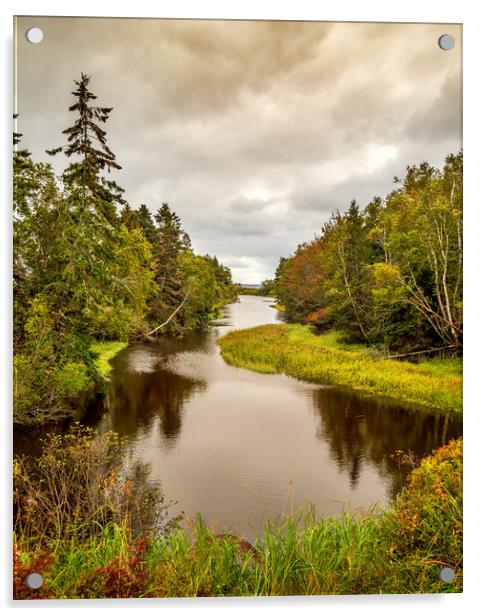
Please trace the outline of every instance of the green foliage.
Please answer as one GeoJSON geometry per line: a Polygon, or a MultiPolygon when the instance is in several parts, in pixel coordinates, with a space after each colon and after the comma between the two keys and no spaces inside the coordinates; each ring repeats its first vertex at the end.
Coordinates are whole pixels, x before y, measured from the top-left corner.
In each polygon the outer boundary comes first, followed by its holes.
{"type": "Polygon", "coordinates": [[[209,261],[203,257],[195,255],[190,251],[185,251],[178,257],[178,263],[183,282],[182,289],[183,296],[188,298],[183,311],[183,324],[187,327],[196,327],[204,324],[209,320],[211,311],[216,305],[216,282],[214,272],[209,261]]]}
{"type": "Polygon", "coordinates": [[[275,292],[275,283],[274,279],[266,279],[262,281],[261,286],[259,290],[260,291],[260,295],[265,296],[273,296],[275,292]]]}
{"type": "MultiPolygon", "coordinates": [[[[151,319],[155,322],[166,322],[186,297],[183,287],[182,254],[190,251],[190,238],[182,228],[180,219],[175,212],[171,210],[167,203],[163,203],[155,215],[155,230],[153,248],[155,281],[160,291],[151,307],[151,319]]],[[[177,318],[170,321],[170,329],[175,331],[182,327],[181,316],[176,313],[177,318]]]]}
{"type": "Polygon", "coordinates": [[[150,212],[145,204],[141,204],[139,208],[135,212],[135,224],[143,233],[146,239],[150,242],[151,246],[154,246],[156,239],[156,228],[150,212]]]}
{"type": "Polygon", "coordinates": [[[234,331],[219,339],[222,356],[229,363],[259,372],[270,373],[281,372],[295,377],[323,383],[331,383],[350,386],[365,392],[393,397],[399,400],[445,411],[462,412],[462,378],[461,363],[457,360],[436,360],[433,364],[427,360],[419,364],[373,357],[370,349],[363,345],[344,344],[336,332],[315,336],[306,325],[278,325],[265,325],[246,330],[234,331]]]}
{"type": "Polygon", "coordinates": [[[416,562],[416,557],[422,548],[427,551],[426,557],[434,564],[441,564],[452,567],[456,570],[460,568],[462,557],[461,549],[463,536],[462,519],[462,442],[460,438],[435,451],[433,455],[425,458],[411,474],[406,488],[398,498],[393,509],[394,541],[391,547],[393,552],[416,562]]]}
{"type": "Polygon", "coordinates": [[[47,298],[43,295],[39,295],[32,299],[24,329],[24,339],[21,353],[17,352],[14,358],[14,422],[23,424],[42,423],[65,417],[73,413],[73,403],[78,395],[94,383],[95,375],[91,357],[81,338],[76,338],[66,335],[65,331],[59,329],[50,309],[47,298]]]}
{"type": "Polygon", "coordinates": [[[462,153],[447,156],[443,170],[437,170],[424,163],[418,166],[410,166],[400,187],[393,191],[383,200],[376,196],[362,212],[354,201],[345,214],[336,212],[322,228],[320,236],[308,243],[300,245],[292,257],[280,259],[275,280],[275,292],[291,320],[314,325],[321,330],[334,326],[345,333],[354,341],[363,341],[394,349],[407,351],[445,345],[454,349],[454,354],[461,354],[462,321],[462,153]]]}
{"type": "Polygon", "coordinates": [[[164,202],[153,219],[145,203],[135,210],[122,197],[123,190],[109,178],[109,172],[122,170],[109,146],[105,127],[112,109],[94,104],[96,97],[89,89],[89,77],[82,74],[72,94],[75,100],[69,109],[75,117],[72,125],[63,131],[67,139],[66,145],[47,151],[51,155],[64,154],[70,162],[59,179],[55,178],[51,165],[33,162],[29,152],[19,149],[21,134],[14,132],[13,178],[14,182],[14,337],[15,360],[14,422],[20,424],[54,421],[73,414],[78,393],[96,387],[102,389],[107,358],[95,361],[91,346],[97,341],[127,342],[130,338],[144,335],[155,326],[167,320],[169,325],[159,333],[203,326],[218,313],[219,307],[236,298],[230,271],[214,258],[195,256],[179,217],[164,202]]]}
{"type": "Polygon", "coordinates": [[[190,238],[182,228],[180,218],[171,209],[165,202],[155,215],[155,231],[152,249],[154,257],[154,275],[159,291],[151,306],[151,319],[155,322],[167,323],[161,332],[179,332],[187,328],[198,328],[206,325],[209,320],[218,316],[220,307],[236,299],[237,294],[232,281],[230,269],[219,263],[216,257],[195,255],[191,248],[190,238]]]}
{"type": "MultiPolygon", "coordinates": [[[[15,571],[17,580],[37,566],[42,568],[45,584],[41,592],[55,598],[108,597],[144,597],[354,594],[462,592],[462,441],[458,440],[450,443],[427,458],[411,474],[408,484],[390,510],[374,509],[356,514],[346,513],[339,518],[317,518],[314,511],[310,510],[268,522],[254,545],[232,534],[214,534],[198,516],[192,528],[173,530],[163,537],[144,532],[141,540],[134,538],[124,526],[111,522],[80,541],[72,542],[64,533],[52,541],[38,546],[20,531],[15,536],[15,571]],[[442,566],[453,567],[456,579],[450,584],[440,582],[438,575],[442,566]]],[[[26,590],[18,583],[16,598],[26,590]]]]}
{"type": "Polygon", "coordinates": [[[146,326],[146,316],[149,310],[150,303],[156,296],[159,290],[154,279],[152,248],[141,229],[135,228],[128,230],[126,226],[122,225],[116,236],[117,240],[113,256],[115,268],[114,286],[116,290],[116,302],[124,306],[127,312],[122,320],[124,331],[116,333],[115,328],[107,329],[106,336],[126,340],[128,336],[141,330],[146,326]]]}
{"type": "Polygon", "coordinates": [[[57,366],[53,372],[51,377],[59,399],[71,399],[87,388],[91,381],[89,377],[87,366],[83,363],[79,362],[68,361],[57,366]]]}
{"type": "Polygon", "coordinates": [[[82,73],[80,81],[75,81],[76,89],[71,93],[76,99],[74,104],[69,107],[69,111],[76,113],[77,117],[73,125],[62,132],[67,136],[67,144],[47,151],[48,154],[54,156],[62,151],[66,157],[77,157],[76,161],[71,163],[63,173],[63,179],[64,183],[72,193],[78,193],[84,210],[90,210],[102,220],[115,225],[116,219],[115,203],[123,203],[122,195],[123,191],[114,181],[106,178],[103,173],[121,169],[114,154],[107,145],[106,132],[100,125],[107,122],[112,108],[96,106],[91,103],[98,98],[88,89],[90,77],[82,73]]]}
{"type": "Polygon", "coordinates": [[[183,282],[182,293],[187,300],[179,317],[183,327],[188,328],[196,328],[204,326],[212,319],[218,317],[220,308],[227,303],[235,300],[237,296],[232,283],[230,270],[218,262],[216,258],[208,255],[202,256],[195,255],[191,250],[185,250],[178,256],[178,265],[183,282]]]}
{"type": "Polygon", "coordinates": [[[14,398],[14,422],[27,424],[36,421],[36,417],[42,401],[42,395],[44,387],[40,387],[43,383],[42,373],[37,367],[32,364],[30,357],[26,354],[18,353],[14,356],[13,363],[14,387],[13,386],[14,398]]]}

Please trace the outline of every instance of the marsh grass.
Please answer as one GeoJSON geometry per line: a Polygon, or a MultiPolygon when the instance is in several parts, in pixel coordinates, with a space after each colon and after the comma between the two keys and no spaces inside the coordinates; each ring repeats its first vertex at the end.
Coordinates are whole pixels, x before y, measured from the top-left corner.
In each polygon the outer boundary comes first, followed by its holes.
{"type": "Polygon", "coordinates": [[[338,333],[333,331],[319,336],[312,334],[308,326],[280,324],[276,325],[263,325],[255,328],[234,331],[219,339],[222,356],[230,364],[263,373],[284,373],[291,376],[315,382],[350,386],[363,392],[391,397],[398,400],[440,410],[462,412],[462,360],[452,359],[423,360],[417,364],[405,361],[373,358],[368,347],[344,343],[338,333]]]}
{"type": "Polygon", "coordinates": [[[95,364],[101,375],[105,378],[107,378],[112,368],[110,361],[117,353],[127,346],[127,342],[115,341],[99,341],[94,343],[89,347],[96,357],[95,364]]]}
{"type": "Polygon", "coordinates": [[[425,459],[411,474],[407,485],[390,509],[344,515],[340,518],[318,518],[312,509],[269,522],[253,546],[232,535],[216,535],[198,515],[190,528],[177,528],[164,535],[155,531],[134,538],[126,524],[110,521],[79,541],[66,536],[56,537],[41,545],[34,544],[20,530],[15,537],[16,598],[170,597],[265,595],[406,593],[460,592],[462,588],[462,442],[460,438],[441,448],[425,459]],[[23,577],[35,568],[44,575],[45,583],[40,595],[35,595],[22,584],[23,577]],[[452,567],[457,575],[450,585],[437,579],[442,566],[452,567]]]}

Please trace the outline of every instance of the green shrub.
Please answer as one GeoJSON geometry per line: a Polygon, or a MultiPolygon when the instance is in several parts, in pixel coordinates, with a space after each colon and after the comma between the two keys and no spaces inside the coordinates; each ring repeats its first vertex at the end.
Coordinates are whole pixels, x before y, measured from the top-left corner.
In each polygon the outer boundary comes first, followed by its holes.
{"type": "Polygon", "coordinates": [[[51,433],[43,439],[41,454],[38,459],[14,458],[14,485],[15,531],[26,540],[40,548],[48,545],[50,540],[74,540],[80,542],[102,531],[102,527],[112,522],[123,527],[130,537],[154,530],[167,530],[177,522],[168,517],[168,508],[158,487],[148,480],[147,467],[137,462],[125,466],[126,441],[113,432],[97,435],[94,430],[75,423],[66,434],[51,433]]]}
{"type": "Polygon", "coordinates": [[[68,361],[55,368],[52,372],[51,378],[56,391],[61,398],[72,399],[81,392],[88,387],[91,382],[87,367],[84,363],[68,361]]]}
{"type": "Polygon", "coordinates": [[[395,525],[394,536],[397,540],[393,548],[404,555],[419,549],[427,550],[427,556],[436,562],[455,568],[459,567],[461,560],[462,530],[462,439],[451,442],[447,445],[436,450],[434,454],[422,460],[420,466],[411,472],[407,486],[397,500],[393,510],[395,525]]]}

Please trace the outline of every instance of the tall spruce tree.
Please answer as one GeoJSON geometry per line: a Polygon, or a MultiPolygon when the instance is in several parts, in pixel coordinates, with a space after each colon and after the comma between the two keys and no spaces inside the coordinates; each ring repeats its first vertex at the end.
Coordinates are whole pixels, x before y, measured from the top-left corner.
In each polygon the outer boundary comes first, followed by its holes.
{"type": "Polygon", "coordinates": [[[190,237],[182,228],[181,220],[177,214],[169,208],[168,203],[163,203],[155,215],[155,220],[158,226],[158,238],[159,250],[164,258],[168,260],[175,258],[180,251],[189,249],[191,245],[190,237]]]}
{"type": "Polygon", "coordinates": [[[120,170],[121,166],[117,163],[115,155],[107,145],[107,132],[100,126],[108,121],[112,108],[97,106],[90,103],[98,98],[88,88],[90,78],[82,72],[80,81],[75,81],[76,88],[71,94],[76,98],[76,102],[69,107],[69,111],[76,113],[77,117],[73,125],[62,131],[67,137],[67,144],[47,151],[52,157],[62,151],[66,157],[78,157],[65,170],[62,177],[65,186],[73,192],[78,192],[84,207],[90,207],[98,217],[104,218],[114,226],[116,222],[116,204],[125,204],[122,195],[124,191],[115,181],[107,179],[103,174],[116,170],[120,170]]]}
{"type": "Polygon", "coordinates": [[[153,250],[154,262],[155,280],[159,288],[159,296],[153,307],[153,320],[158,321],[167,316],[182,302],[185,296],[183,288],[183,274],[179,258],[182,253],[190,250],[191,244],[189,236],[182,228],[179,216],[171,210],[167,203],[163,203],[155,215],[156,227],[156,236],[153,250]]]}
{"type": "Polygon", "coordinates": [[[148,208],[145,204],[141,204],[139,208],[135,211],[136,219],[136,223],[139,228],[143,231],[144,235],[153,247],[155,246],[157,239],[157,233],[155,225],[150,212],[148,208]]]}
{"type": "Polygon", "coordinates": [[[104,335],[110,326],[112,316],[117,309],[116,302],[119,284],[116,280],[116,265],[113,258],[119,238],[117,233],[119,222],[115,206],[126,203],[122,197],[123,189],[105,176],[112,171],[121,169],[107,143],[107,132],[100,126],[108,121],[112,108],[93,105],[97,97],[88,88],[90,78],[82,72],[80,80],[74,82],[76,87],[72,93],[76,100],[68,109],[77,115],[73,125],[63,131],[67,138],[67,143],[63,146],[46,151],[53,156],[61,152],[72,161],[62,174],[64,192],[63,207],[67,209],[68,217],[59,235],[57,248],[61,251],[63,264],[61,280],[51,281],[55,284],[59,283],[59,301],[66,318],[75,322],[74,329],[104,335]]]}

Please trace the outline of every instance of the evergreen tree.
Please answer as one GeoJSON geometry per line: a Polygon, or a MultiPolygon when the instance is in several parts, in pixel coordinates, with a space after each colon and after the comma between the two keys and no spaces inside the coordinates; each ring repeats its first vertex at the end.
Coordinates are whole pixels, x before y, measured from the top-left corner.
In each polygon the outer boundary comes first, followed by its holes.
{"type": "Polygon", "coordinates": [[[179,298],[179,293],[181,282],[177,260],[180,253],[190,249],[191,244],[188,234],[183,230],[179,216],[171,210],[167,203],[163,203],[155,215],[155,220],[157,224],[156,235],[156,240],[154,249],[156,280],[160,289],[160,293],[167,295],[167,303],[169,306],[179,298]]]}
{"type": "MultiPolygon", "coordinates": [[[[53,156],[62,151],[68,158],[74,158],[63,173],[64,197],[60,205],[64,210],[64,222],[56,241],[56,249],[61,256],[55,261],[60,265],[61,274],[57,274],[50,282],[58,288],[58,310],[62,312],[74,331],[81,332],[88,331],[93,335],[105,335],[109,328],[120,321],[115,316],[121,283],[116,275],[115,253],[119,237],[117,230],[119,223],[116,213],[116,204],[126,205],[121,196],[123,191],[116,183],[106,178],[104,174],[121,168],[107,144],[107,132],[99,125],[107,123],[112,108],[96,106],[91,103],[97,98],[88,88],[90,78],[82,73],[80,81],[75,81],[76,88],[72,93],[76,100],[68,109],[77,115],[74,124],[63,131],[67,138],[67,145],[48,151],[53,156]]],[[[121,336],[123,331],[114,326],[111,336],[121,336]]]]}
{"type": "Polygon", "coordinates": [[[155,220],[157,224],[157,233],[159,254],[163,256],[166,260],[172,260],[178,255],[180,251],[189,249],[192,245],[188,234],[183,230],[179,216],[173,211],[172,211],[167,203],[163,203],[155,215],[155,220]]]}
{"type": "Polygon", "coordinates": [[[21,134],[15,130],[13,138],[14,256],[14,422],[21,424],[36,424],[71,416],[80,393],[103,382],[94,360],[92,342],[99,340],[126,340],[131,336],[143,336],[155,325],[157,331],[164,333],[168,324],[170,329],[201,326],[216,315],[220,305],[233,298],[230,272],[215,259],[195,255],[178,216],[165,203],[158,211],[155,224],[146,204],[134,211],[122,197],[122,189],[105,175],[120,168],[107,144],[107,134],[103,127],[113,109],[92,105],[96,97],[88,89],[89,78],[83,74],[73,93],[77,101],[69,109],[77,114],[74,124],[66,130],[67,144],[48,152],[53,155],[63,151],[70,161],[59,182],[49,164],[33,162],[28,151],[19,147],[21,134]],[[123,206],[118,217],[117,206],[123,206]]]}
{"type": "MultiPolygon", "coordinates": [[[[17,147],[21,140],[22,134],[14,131],[13,136],[13,247],[13,271],[14,329],[14,346],[18,346],[23,337],[23,327],[25,323],[28,303],[30,296],[30,284],[28,268],[25,257],[25,252],[31,236],[31,228],[29,224],[32,198],[38,186],[35,176],[35,170],[30,153],[25,149],[21,150],[17,147]]],[[[14,120],[19,116],[15,113],[14,120]]]]}
{"type": "MultiPolygon", "coordinates": [[[[25,216],[28,212],[30,199],[37,186],[34,176],[34,164],[31,158],[31,153],[26,149],[18,149],[23,134],[13,131],[13,144],[14,148],[13,157],[13,204],[14,214],[18,216],[25,216]]],[[[18,113],[13,115],[15,121],[18,117],[18,113]]]]}
{"type": "Polygon", "coordinates": [[[153,248],[155,246],[157,238],[157,234],[155,225],[151,214],[148,208],[145,204],[141,204],[139,208],[135,211],[136,225],[142,230],[144,235],[153,248]]]}
{"type": "Polygon", "coordinates": [[[133,229],[138,227],[137,220],[136,211],[132,209],[128,203],[126,202],[121,210],[119,218],[121,223],[124,224],[129,231],[132,231],[133,229]]]}
{"type": "Polygon", "coordinates": [[[72,162],[63,173],[63,180],[66,187],[72,192],[79,194],[83,206],[91,208],[97,217],[103,218],[114,226],[116,222],[116,204],[123,204],[123,189],[119,187],[115,181],[107,179],[103,173],[121,169],[114,154],[107,145],[107,132],[100,126],[108,121],[112,108],[98,106],[90,104],[98,98],[88,88],[90,77],[82,73],[80,81],[75,81],[76,88],[71,94],[76,98],[76,102],[69,107],[69,111],[77,113],[77,117],[73,125],[62,132],[67,136],[67,144],[46,152],[53,156],[62,151],[66,157],[77,157],[76,161],[72,162]]]}

